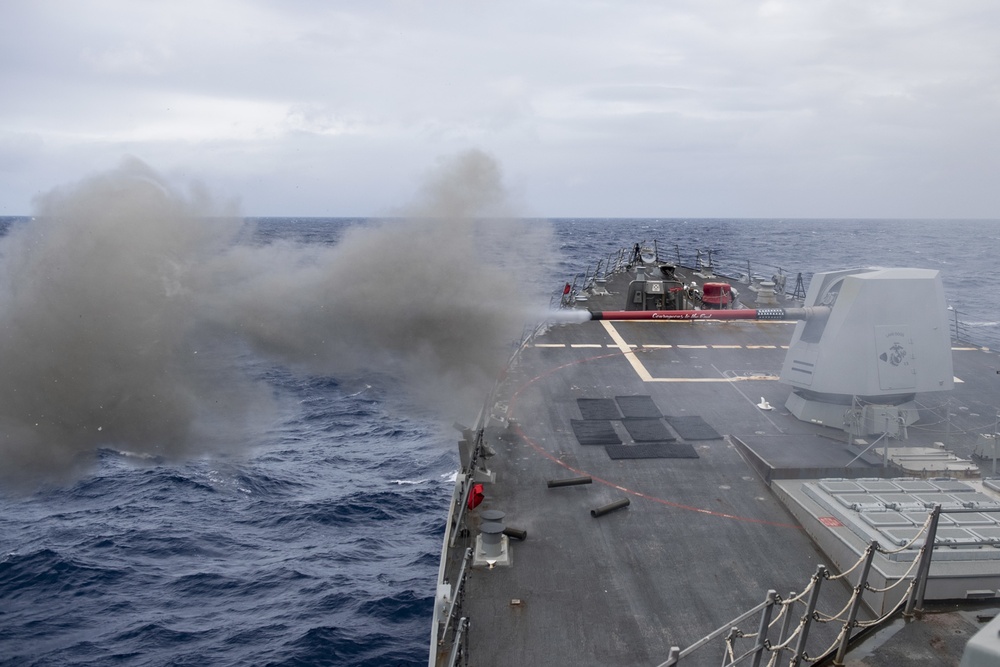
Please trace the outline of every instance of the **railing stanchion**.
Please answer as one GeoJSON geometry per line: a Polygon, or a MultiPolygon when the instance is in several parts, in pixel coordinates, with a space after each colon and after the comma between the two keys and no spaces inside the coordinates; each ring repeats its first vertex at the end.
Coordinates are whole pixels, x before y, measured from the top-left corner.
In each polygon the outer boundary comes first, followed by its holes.
{"type": "Polygon", "coordinates": [[[916,604],[915,610],[919,613],[923,613],[924,601],[931,562],[932,560],[934,547],[936,543],[936,534],[941,512],[941,504],[936,504],[931,514],[931,519],[925,544],[926,553],[923,556],[918,570],[916,604]]]}
{"type": "Polygon", "coordinates": [[[804,623],[798,638],[794,652],[789,664],[792,667],[798,667],[804,655],[809,632],[818,601],[821,584],[826,575],[826,567],[820,563],[814,576],[814,584],[807,604],[807,608],[803,617],[804,623]]]}
{"type": "Polygon", "coordinates": [[[767,634],[771,620],[776,599],[777,599],[777,592],[773,589],[768,591],[766,599],[768,603],[763,611],[757,634],[757,643],[752,662],[752,667],[759,667],[761,662],[766,645],[767,634]]]}
{"type": "Polygon", "coordinates": [[[855,588],[855,595],[846,621],[844,634],[834,660],[834,665],[843,665],[843,660],[846,654],[851,635],[851,629],[854,625],[863,599],[863,595],[866,588],[872,562],[878,543],[873,539],[869,545],[862,570],[855,588]]]}

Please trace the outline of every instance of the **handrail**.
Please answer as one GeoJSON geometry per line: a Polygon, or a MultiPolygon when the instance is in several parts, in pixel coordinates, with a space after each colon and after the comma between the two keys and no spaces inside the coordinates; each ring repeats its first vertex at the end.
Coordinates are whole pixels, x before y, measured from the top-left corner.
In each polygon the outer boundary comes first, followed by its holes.
{"type": "Polygon", "coordinates": [[[456,636],[452,648],[447,665],[449,667],[453,667],[457,664],[457,660],[460,655],[462,646],[461,641],[464,637],[469,625],[469,619],[466,617],[462,617],[459,622],[456,632],[456,636]]]}
{"type": "Polygon", "coordinates": [[[726,632],[731,630],[737,624],[751,617],[766,608],[776,603],[776,591],[769,591],[768,599],[721,626],[704,637],[677,653],[676,657],[668,657],[667,661],[660,664],[659,667],[669,667],[677,663],[677,661],[691,654],[712,640],[717,638],[726,632]]]}
{"type": "Polygon", "coordinates": [[[456,585],[452,593],[449,608],[441,631],[439,637],[439,643],[444,641],[448,634],[449,629],[456,610],[464,594],[464,587],[467,568],[472,558],[473,551],[471,548],[467,548],[457,580],[456,585]]]}
{"type": "MultiPolygon", "coordinates": [[[[758,667],[764,651],[772,653],[772,665],[779,652],[789,651],[788,665],[798,665],[804,661],[815,662],[836,655],[834,664],[842,664],[855,627],[870,628],[883,624],[901,612],[908,618],[922,613],[927,584],[931,577],[930,571],[934,549],[948,544],[936,540],[938,517],[944,513],[1000,512],[1000,508],[943,508],[938,504],[931,509],[923,527],[905,548],[914,545],[920,536],[925,535],[917,560],[890,588],[876,589],[869,584],[873,558],[876,552],[884,555],[892,553],[881,546],[876,540],[872,540],[857,562],[837,576],[831,574],[820,564],[809,585],[801,594],[792,593],[783,600],[770,590],[767,599],[683,649],[677,646],[671,646],[667,660],[658,667],[673,667],[686,657],[726,634],[723,666],[732,667],[751,657],[753,667],[758,667]],[[823,579],[839,579],[859,568],[861,570],[848,603],[835,614],[830,615],[817,611],[820,596],[820,585],[823,579]],[[904,582],[907,586],[900,600],[882,616],[871,621],[857,621],[864,592],[884,592],[904,582]],[[837,621],[843,624],[833,644],[817,655],[811,655],[806,652],[810,625],[815,622],[826,623],[837,621]],[[764,611],[757,632],[747,635],[738,629],[739,624],[764,611]],[[790,607],[807,599],[806,608],[796,628],[789,633],[791,622],[790,607]],[[737,656],[734,651],[735,641],[741,639],[756,639],[754,646],[737,656]],[[766,638],[769,628],[778,622],[784,616],[776,644],[766,638]],[[770,614],[773,605],[781,607],[779,617],[771,621],[770,614]]],[[[984,540],[982,544],[995,544],[996,540],[984,540]]]]}
{"type": "MultiPolygon", "coordinates": [[[[714,274],[722,278],[741,281],[753,286],[758,275],[753,267],[765,267],[778,272],[769,277],[779,284],[775,288],[778,295],[784,294],[796,299],[805,299],[805,291],[801,287],[804,274],[764,262],[755,262],[752,266],[748,259],[727,261],[724,256],[722,264],[718,262],[719,249],[713,248],[696,248],[689,250],[673,242],[675,258],[670,260],[687,269],[701,270],[702,255],[706,255],[714,274]],[[796,280],[791,287],[783,279],[787,276],[795,276],[796,280]]],[[[605,277],[626,271],[631,268],[632,247],[622,247],[615,253],[610,253],[603,267],[605,277]]],[[[575,274],[569,297],[563,300],[563,306],[572,306],[577,295],[593,286],[594,280],[600,272],[600,262],[597,268],[591,275],[591,266],[587,267],[586,272],[575,274]]],[[[968,323],[961,320],[960,311],[953,306],[948,306],[951,334],[954,340],[978,344],[970,338],[968,323]]],[[[639,246],[653,246],[657,261],[665,261],[660,252],[660,243],[655,239],[651,241],[640,241],[639,246]]],[[[561,300],[554,296],[552,302],[561,300]]]]}
{"type": "MultiPolygon", "coordinates": [[[[452,495],[442,546],[437,585],[440,588],[447,585],[446,576],[447,550],[455,547],[461,524],[465,519],[469,496],[475,483],[474,475],[482,452],[484,431],[490,416],[501,380],[499,378],[494,384],[477,417],[475,428],[476,438],[469,466],[457,474],[456,485],[452,495]]],[[[447,641],[445,632],[438,636],[438,626],[443,622],[440,618],[441,611],[436,604],[432,620],[432,645],[429,666],[437,665],[436,648],[439,643],[447,641]]],[[[522,348],[544,328],[544,322],[523,329],[521,337],[511,353],[507,364],[508,368],[522,348]]],[[[456,587],[452,592],[452,604],[448,613],[447,624],[451,622],[454,610],[454,601],[459,599],[459,591],[456,587]]],[[[453,641],[456,647],[469,619],[463,619],[465,626],[460,626],[453,641]]],[[[465,561],[459,576],[464,581],[465,561]]],[[[472,551],[467,549],[467,556],[472,551]]]]}

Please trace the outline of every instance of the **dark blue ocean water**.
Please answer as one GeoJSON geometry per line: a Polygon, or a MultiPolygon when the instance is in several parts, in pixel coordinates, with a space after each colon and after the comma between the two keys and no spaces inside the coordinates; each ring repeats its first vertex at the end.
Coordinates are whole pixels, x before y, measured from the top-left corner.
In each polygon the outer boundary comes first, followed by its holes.
{"type": "MultiPolygon", "coordinates": [[[[112,449],[100,450],[94,468],[76,481],[27,493],[0,490],[0,665],[425,665],[440,542],[457,459],[452,447],[456,435],[431,414],[409,406],[390,376],[360,372],[341,377],[306,377],[273,366],[260,374],[292,407],[278,417],[248,456],[175,462],[139,461],[112,449]]],[[[692,262],[694,248],[712,249],[716,270],[736,274],[748,271],[769,276],[780,267],[790,275],[854,266],[924,266],[942,270],[949,302],[958,310],[966,335],[978,343],[1000,348],[1000,299],[992,271],[1000,244],[1000,223],[979,221],[553,220],[555,252],[550,272],[553,290],[621,245],[656,238],[663,252],[680,252],[683,263],[692,262]]],[[[309,243],[334,243],[346,226],[367,224],[361,220],[259,220],[258,241],[282,237],[309,243]]]]}

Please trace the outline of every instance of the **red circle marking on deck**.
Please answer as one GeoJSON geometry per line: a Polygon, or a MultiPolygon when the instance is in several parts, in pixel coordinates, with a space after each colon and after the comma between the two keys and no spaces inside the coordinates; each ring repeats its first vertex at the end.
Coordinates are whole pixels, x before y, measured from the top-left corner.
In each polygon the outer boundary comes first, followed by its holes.
{"type": "MultiPolygon", "coordinates": [[[[678,503],[627,488],[571,466],[560,460],[529,437],[521,428],[519,424],[515,424],[514,431],[521,439],[539,454],[554,463],[580,476],[590,476],[594,481],[616,489],[627,494],[667,506],[726,519],[792,529],[801,530],[801,526],[735,515],[678,503]]],[[[507,409],[508,419],[513,416],[517,400],[522,391],[539,380],[560,370],[578,364],[625,354],[620,350],[613,353],[588,357],[553,367],[527,381],[513,392],[507,409]]]]}

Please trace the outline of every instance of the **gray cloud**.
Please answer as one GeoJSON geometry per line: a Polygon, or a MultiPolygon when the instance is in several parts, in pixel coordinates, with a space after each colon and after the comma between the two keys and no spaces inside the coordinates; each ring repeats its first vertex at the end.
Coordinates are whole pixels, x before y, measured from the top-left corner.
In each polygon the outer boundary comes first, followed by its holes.
{"type": "Polygon", "coordinates": [[[384,202],[412,189],[414,174],[428,157],[478,144],[498,155],[515,181],[524,184],[529,211],[538,215],[929,216],[998,216],[998,197],[981,176],[1000,167],[997,88],[1000,84],[999,6],[989,0],[944,4],[932,0],[829,3],[723,2],[576,4],[553,2],[516,6],[331,5],[327,3],[177,3],[156,7],[109,1],[101,13],[82,5],[27,3],[6,9],[0,29],[0,61],[7,92],[0,127],[41,137],[45,148],[16,185],[0,184],[0,213],[24,213],[32,193],[45,190],[68,174],[112,166],[123,152],[137,153],[166,170],[198,168],[207,181],[242,195],[247,213],[261,215],[365,215],[382,213],[384,202]],[[678,174],[692,187],[672,188],[678,174]],[[314,175],[337,174],[334,186],[314,175]],[[636,178],[630,182],[619,174],[624,167],[636,178]]]}

